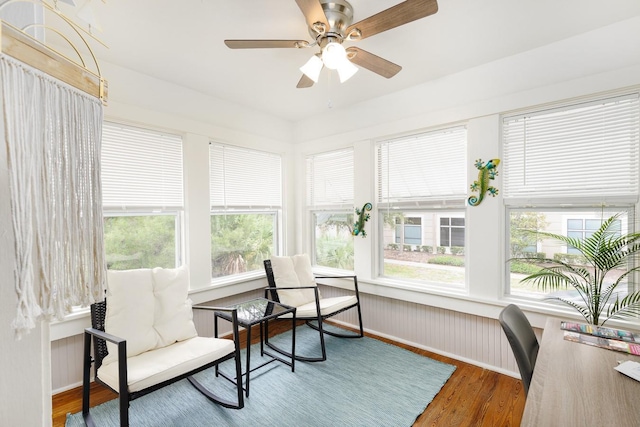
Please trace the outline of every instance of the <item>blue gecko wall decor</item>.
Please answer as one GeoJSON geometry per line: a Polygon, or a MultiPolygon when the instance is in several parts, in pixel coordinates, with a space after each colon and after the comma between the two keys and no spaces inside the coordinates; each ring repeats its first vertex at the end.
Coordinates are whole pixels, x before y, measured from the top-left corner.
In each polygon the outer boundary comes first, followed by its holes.
{"type": "Polygon", "coordinates": [[[478,206],[483,200],[487,192],[494,198],[498,193],[498,189],[490,185],[490,180],[494,180],[498,174],[497,167],[500,163],[500,159],[491,159],[484,164],[480,158],[475,163],[475,167],[479,170],[477,182],[475,180],[470,187],[472,192],[478,192],[477,196],[473,195],[468,198],[469,205],[474,206],[478,206]]]}
{"type": "Polygon", "coordinates": [[[366,211],[372,211],[372,203],[365,203],[362,208],[363,209],[355,208],[356,214],[358,218],[354,225],[352,233],[353,236],[361,235],[364,239],[366,237],[365,224],[370,218],[370,214],[366,213],[366,211]]]}

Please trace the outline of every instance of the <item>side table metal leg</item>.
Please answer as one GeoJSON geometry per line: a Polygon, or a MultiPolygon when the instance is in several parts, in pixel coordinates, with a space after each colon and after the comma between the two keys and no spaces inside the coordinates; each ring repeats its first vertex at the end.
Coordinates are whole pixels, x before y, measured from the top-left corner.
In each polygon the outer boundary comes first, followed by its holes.
{"type": "MultiPolygon", "coordinates": [[[[218,338],[218,315],[216,314],[214,314],[214,337],[217,338],[218,338]]],[[[218,377],[219,372],[218,368],[218,364],[216,364],[215,367],[215,376],[218,377]]]]}
{"type": "MultiPolygon", "coordinates": [[[[247,334],[246,357],[246,397],[249,398],[249,390],[250,374],[251,370],[250,365],[250,359],[251,337],[251,330],[252,328],[250,324],[247,329],[247,334]]],[[[242,385],[242,378],[239,378],[239,380],[242,385]]]]}
{"type": "Polygon", "coordinates": [[[295,366],[295,346],[296,324],[296,320],[295,311],[292,316],[292,338],[291,359],[291,371],[294,372],[295,366]]]}
{"type": "Polygon", "coordinates": [[[264,356],[264,338],[265,336],[268,332],[268,319],[263,322],[260,322],[259,326],[260,328],[260,353],[261,357],[264,356]],[[263,330],[263,324],[264,326],[264,333],[263,330]]]}

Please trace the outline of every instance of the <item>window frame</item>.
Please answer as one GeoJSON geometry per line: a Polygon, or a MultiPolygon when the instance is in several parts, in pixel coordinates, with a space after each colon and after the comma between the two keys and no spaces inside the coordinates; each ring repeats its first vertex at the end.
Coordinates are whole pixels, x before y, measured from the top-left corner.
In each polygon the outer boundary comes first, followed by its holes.
{"type": "MultiPolygon", "coordinates": [[[[106,120],[103,123],[103,132],[111,126],[123,130],[130,129],[138,133],[146,133],[147,138],[158,138],[169,137],[180,141],[180,150],[179,169],[181,173],[178,186],[179,195],[182,200],[179,205],[174,203],[164,207],[163,203],[155,203],[144,206],[140,206],[135,204],[127,205],[115,205],[111,206],[103,204],[103,217],[118,217],[135,216],[139,217],[152,216],[161,216],[168,215],[175,216],[175,232],[174,236],[175,242],[175,264],[174,269],[183,264],[185,259],[186,238],[185,231],[185,193],[184,188],[185,178],[184,161],[185,157],[184,136],[176,132],[171,132],[148,126],[132,125],[116,121],[106,120]]],[[[157,266],[144,266],[139,268],[153,268],[157,266]]],[[[104,158],[100,167],[104,170],[104,158]]],[[[101,149],[104,145],[104,135],[103,137],[101,149]]],[[[174,194],[174,199],[178,194],[174,194]]]]}
{"type": "MultiPolygon", "coordinates": [[[[626,212],[628,219],[628,230],[633,231],[640,194],[638,183],[640,179],[640,162],[638,128],[640,124],[640,93],[636,90],[613,94],[595,95],[579,100],[568,100],[541,107],[528,108],[521,111],[501,114],[500,119],[500,142],[505,164],[503,171],[505,177],[503,197],[505,209],[505,239],[504,244],[506,257],[502,296],[509,298],[514,297],[511,291],[511,212],[536,212],[565,213],[569,216],[580,217],[579,212],[610,212],[605,218],[616,212],[626,212]],[[623,125],[636,131],[623,134],[629,141],[617,136],[620,132],[611,131],[611,125],[619,122],[601,120],[600,124],[608,133],[600,132],[603,139],[609,138],[609,133],[613,134],[617,145],[628,146],[632,157],[625,158],[622,164],[626,169],[631,185],[623,180],[614,181],[619,187],[610,195],[598,189],[585,195],[583,186],[576,185],[569,189],[570,185],[556,186],[545,192],[535,188],[525,197],[527,181],[510,181],[510,167],[516,167],[508,162],[511,157],[520,162],[518,152],[513,153],[507,146],[509,139],[507,128],[515,121],[533,118],[555,130],[559,129],[559,135],[570,129],[575,133],[586,132],[590,135],[599,133],[593,131],[593,121],[584,119],[591,117],[591,112],[599,109],[606,110],[611,106],[623,105],[626,101],[631,106],[627,115],[622,107],[621,117],[627,120],[623,125]],[[564,114],[567,118],[559,128],[556,120],[564,114]],[[545,118],[550,122],[544,122],[545,118]]],[[[591,143],[590,153],[600,160],[610,154],[611,146],[591,143]],[[593,147],[600,150],[599,154],[593,147]]],[[[527,133],[523,137],[523,148],[515,147],[525,152],[522,161],[526,170],[526,150],[533,150],[536,146],[527,146],[527,133]]],[[[560,170],[563,164],[557,161],[548,164],[554,170],[560,170]]],[[[566,217],[560,234],[567,235],[568,223],[566,217]]],[[[590,175],[596,174],[591,169],[583,168],[580,173],[590,175]]],[[[565,151],[576,144],[571,141],[563,147],[565,151]]],[[[554,159],[554,152],[545,153],[550,160],[554,159]]],[[[570,248],[565,248],[565,253],[570,254],[570,248]]],[[[536,250],[542,250],[537,242],[536,250]]],[[[556,134],[547,133],[557,139],[556,134]]],[[[640,287],[634,279],[636,289],[640,287]]],[[[538,177],[545,172],[538,171],[538,177]]],[[[574,177],[572,182],[580,182],[574,177]]],[[[546,135],[544,140],[551,140],[546,135]]],[[[517,172],[524,176],[525,172],[517,172]]],[[[527,298],[519,295],[518,298],[527,298]]]]}
{"type": "MultiPolygon", "coordinates": [[[[209,225],[213,216],[220,215],[273,215],[273,245],[271,249],[271,256],[278,255],[282,253],[283,239],[282,222],[284,206],[284,172],[283,167],[284,161],[283,156],[279,153],[251,148],[209,140],[208,174],[209,184],[209,225]],[[246,153],[249,157],[246,161],[254,161],[259,157],[278,158],[277,176],[271,176],[269,180],[278,181],[277,191],[270,191],[269,196],[260,203],[251,204],[235,203],[227,204],[227,194],[231,194],[231,200],[240,200],[237,194],[229,193],[239,188],[227,178],[235,174],[233,167],[238,167],[238,161],[242,162],[242,153],[246,153]],[[212,175],[214,149],[222,148],[223,156],[227,155],[225,150],[229,150],[231,159],[229,165],[231,170],[228,176],[226,171],[222,170],[224,186],[222,199],[215,195],[213,187],[215,179],[212,175]],[[225,186],[230,182],[230,187],[225,186]]],[[[210,276],[212,283],[240,280],[264,273],[262,268],[251,270],[244,272],[214,277],[213,262],[213,257],[210,261],[210,276]]],[[[264,172],[273,171],[272,162],[268,162],[269,167],[264,172]]],[[[209,239],[211,242],[213,230],[209,229],[209,239]]],[[[226,165],[226,157],[222,160],[224,169],[226,165]]],[[[213,250],[211,246],[211,256],[213,256],[213,250]]]]}
{"type": "MultiPolygon", "coordinates": [[[[408,217],[419,214],[422,219],[425,213],[433,216],[433,220],[438,222],[437,234],[432,244],[435,253],[440,242],[439,229],[439,219],[441,215],[456,212],[466,219],[467,179],[467,170],[468,140],[466,123],[458,123],[416,132],[402,136],[376,141],[374,145],[374,161],[376,201],[375,210],[378,221],[376,244],[377,259],[374,276],[380,280],[406,283],[426,288],[458,292],[467,289],[467,264],[465,260],[463,281],[451,285],[435,281],[417,280],[385,275],[385,251],[387,247],[385,240],[385,216],[394,212],[399,212],[408,217]],[[439,188],[412,198],[410,188],[398,190],[399,197],[391,192],[391,152],[382,153],[384,145],[388,147],[396,143],[410,146],[413,141],[419,144],[438,144],[446,146],[446,155],[455,160],[455,164],[461,172],[454,190],[448,193],[439,188]],[[385,182],[388,187],[383,189],[385,182]],[[455,154],[450,154],[453,149],[455,154]]],[[[421,220],[421,243],[419,247],[425,246],[424,232],[426,225],[421,220]]],[[[425,152],[430,153],[445,153],[441,150],[425,147],[425,152]]],[[[402,159],[418,164],[414,154],[402,159]]],[[[451,165],[443,166],[441,161],[437,166],[449,171],[454,169],[451,165]]],[[[435,159],[435,156],[422,162],[427,164],[435,159]]],[[[431,172],[437,169],[430,167],[431,172]]],[[[443,156],[437,158],[443,161],[443,156]]]]}
{"type": "MultiPolygon", "coordinates": [[[[309,226],[307,228],[310,237],[308,241],[311,263],[316,267],[329,270],[353,271],[353,268],[345,269],[319,264],[318,249],[318,241],[316,236],[317,228],[317,215],[326,214],[345,215],[347,221],[347,227],[353,227],[348,221],[350,215],[355,222],[354,205],[355,192],[354,185],[355,176],[354,172],[355,158],[355,151],[353,147],[346,147],[336,149],[308,154],[304,156],[305,196],[304,208],[309,226]],[[325,196],[317,197],[318,192],[316,186],[318,180],[315,171],[318,166],[323,167],[330,167],[332,172],[328,174],[344,184],[336,191],[321,191],[325,196]],[[332,160],[337,156],[341,158],[341,154],[347,157],[347,161],[340,163],[332,160]],[[338,169],[333,169],[334,165],[338,169]]],[[[351,258],[355,259],[355,252],[351,252],[351,258]]],[[[320,183],[327,187],[326,180],[320,183]]]]}

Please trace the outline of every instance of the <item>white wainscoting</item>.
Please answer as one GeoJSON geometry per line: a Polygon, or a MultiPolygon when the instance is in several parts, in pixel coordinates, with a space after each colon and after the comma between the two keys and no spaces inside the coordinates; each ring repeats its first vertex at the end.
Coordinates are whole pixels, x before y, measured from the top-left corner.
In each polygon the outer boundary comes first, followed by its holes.
{"type": "MultiPolygon", "coordinates": [[[[414,303],[361,293],[361,300],[363,323],[366,331],[496,371],[517,377],[518,370],[512,352],[497,320],[414,303]]],[[[51,353],[52,389],[54,394],[81,385],[82,377],[82,365],[83,335],[80,334],[51,342],[51,353]]],[[[196,309],[194,313],[194,321],[200,335],[213,337],[213,317],[211,313],[196,309]]],[[[213,301],[209,305],[225,306],[263,296],[262,289],[213,301]]],[[[357,325],[357,314],[355,310],[350,310],[335,317],[339,321],[352,326],[357,325]]],[[[347,291],[333,287],[321,286],[322,296],[327,297],[342,295],[347,291]]],[[[221,333],[231,330],[220,321],[221,333]]],[[[541,336],[541,330],[536,330],[539,340],[541,336]]]]}

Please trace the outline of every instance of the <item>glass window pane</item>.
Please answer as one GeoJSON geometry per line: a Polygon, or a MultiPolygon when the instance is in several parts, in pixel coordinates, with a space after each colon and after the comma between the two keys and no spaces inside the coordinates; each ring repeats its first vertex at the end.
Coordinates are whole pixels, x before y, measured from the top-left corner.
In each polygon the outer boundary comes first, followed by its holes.
{"type": "Polygon", "coordinates": [[[213,278],[259,270],[263,270],[263,260],[268,259],[276,252],[275,228],[276,212],[267,212],[265,213],[224,213],[211,215],[211,252],[212,274],[213,278]]]}
{"type": "MultiPolygon", "coordinates": [[[[626,228],[628,221],[626,209],[611,210],[603,212],[599,209],[595,210],[572,208],[558,208],[541,211],[527,210],[511,210],[509,214],[510,218],[510,259],[509,263],[510,277],[507,293],[521,297],[540,299],[550,296],[562,296],[570,299],[577,296],[576,291],[571,288],[567,289],[544,290],[533,282],[521,282],[525,277],[539,270],[540,266],[522,262],[515,259],[526,254],[526,249],[534,243],[538,248],[538,257],[576,264],[585,263],[583,254],[576,248],[568,246],[557,240],[536,234],[535,230],[580,239],[589,238],[594,232],[581,230],[582,225],[589,224],[589,229],[597,222],[599,229],[603,217],[608,218],[616,213],[622,212],[621,220],[616,223],[616,228],[626,228]],[[579,222],[578,230],[564,230],[564,224],[577,226],[579,222]]],[[[611,283],[616,277],[615,270],[611,276],[607,276],[606,283],[611,283]]],[[[626,287],[626,281],[620,286],[626,287]]]]}
{"type": "Polygon", "coordinates": [[[569,237],[579,239],[583,239],[584,233],[581,231],[568,231],[567,233],[567,237],[569,237]]]}
{"type": "Polygon", "coordinates": [[[570,219],[567,221],[567,225],[568,229],[573,230],[582,230],[583,228],[583,220],[581,219],[570,219]]]}
{"type": "Polygon", "coordinates": [[[464,227],[465,223],[465,219],[463,218],[451,218],[451,225],[454,226],[460,227],[464,227]]]}
{"type": "Polygon", "coordinates": [[[453,236],[458,246],[464,246],[464,228],[451,228],[449,224],[453,214],[459,218],[461,212],[446,212],[435,210],[425,210],[423,211],[395,211],[391,213],[381,213],[383,248],[383,262],[381,268],[381,275],[385,277],[451,287],[463,287],[465,283],[465,258],[462,250],[450,250],[451,230],[456,230],[453,236]],[[396,220],[409,217],[419,219],[421,225],[405,225],[404,245],[395,243],[397,238],[396,220]]]}
{"type": "Polygon", "coordinates": [[[440,246],[446,247],[450,246],[450,228],[448,227],[441,227],[440,230],[440,246]]]}
{"type": "Polygon", "coordinates": [[[161,267],[166,268],[173,268],[177,266],[176,253],[178,253],[176,245],[176,229],[177,215],[141,215],[137,216],[125,215],[121,216],[105,216],[104,221],[104,238],[108,269],[118,270],[161,267]]]}
{"type": "Polygon", "coordinates": [[[585,221],[585,229],[587,230],[594,231],[598,230],[601,225],[602,221],[599,219],[588,219],[586,220],[585,221]]]}
{"type": "Polygon", "coordinates": [[[406,225],[405,228],[404,243],[412,245],[421,245],[421,241],[422,227],[418,225],[419,226],[413,225],[406,225]]]}
{"type": "Polygon", "coordinates": [[[464,228],[452,228],[451,231],[451,246],[454,247],[464,247],[465,237],[465,232],[464,228]]]}
{"type": "Polygon", "coordinates": [[[354,255],[352,229],[354,218],[353,214],[344,212],[313,212],[313,219],[315,226],[315,264],[320,266],[350,270],[354,270],[354,255]]]}

